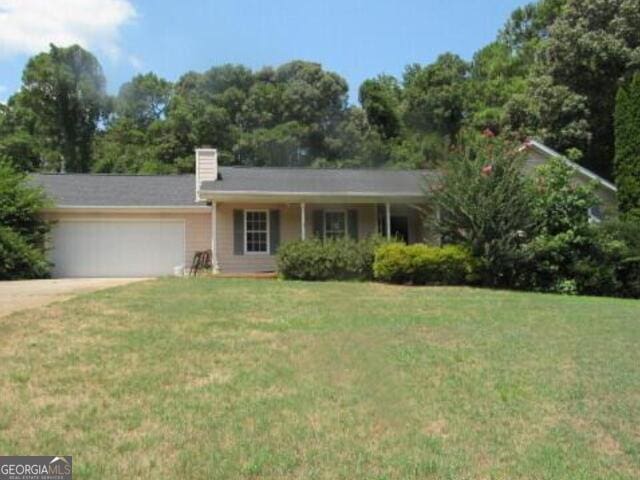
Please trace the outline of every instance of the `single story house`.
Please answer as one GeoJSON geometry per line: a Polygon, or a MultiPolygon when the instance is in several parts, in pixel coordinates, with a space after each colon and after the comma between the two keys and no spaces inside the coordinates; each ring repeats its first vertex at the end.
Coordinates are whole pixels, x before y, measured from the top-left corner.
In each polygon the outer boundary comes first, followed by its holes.
{"type": "MultiPolygon", "coordinates": [[[[37,174],[32,177],[56,203],[43,214],[55,222],[51,238],[50,252],[54,277],[145,276],[169,275],[190,265],[195,252],[211,250],[213,269],[220,272],[245,273],[273,271],[276,265],[275,253],[282,242],[313,237],[324,239],[345,236],[361,239],[378,232],[388,237],[397,236],[410,244],[425,240],[420,205],[424,203],[424,187],[437,178],[436,171],[235,167],[218,166],[216,149],[196,149],[196,175],[37,174]]],[[[595,181],[605,205],[615,205],[615,186],[582,167],[566,160],[575,169],[578,181],[595,181]]],[[[532,141],[527,144],[530,168],[551,157],[561,155],[538,142],[532,141]]]]}

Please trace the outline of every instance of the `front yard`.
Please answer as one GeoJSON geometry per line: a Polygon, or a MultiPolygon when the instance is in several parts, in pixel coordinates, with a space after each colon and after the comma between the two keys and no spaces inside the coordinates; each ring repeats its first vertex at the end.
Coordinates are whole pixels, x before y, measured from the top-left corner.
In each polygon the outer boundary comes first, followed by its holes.
{"type": "Polygon", "coordinates": [[[253,280],[163,279],[92,293],[68,302],[0,318],[0,454],[73,455],[75,478],[361,478],[632,479],[640,476],[640,301],[555,296],[458,288],[417,288],[354,283],[305,283],[253,280]]]}

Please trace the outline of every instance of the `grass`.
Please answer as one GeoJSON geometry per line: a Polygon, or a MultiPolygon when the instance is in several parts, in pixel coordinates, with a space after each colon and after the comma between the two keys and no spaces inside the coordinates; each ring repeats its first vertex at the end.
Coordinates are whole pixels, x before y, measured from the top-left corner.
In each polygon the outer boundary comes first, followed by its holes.
{"type": "Polygon", "coordinates": [[[229,279],[163,279],[107,290],[0,319],[0,454],[73,454],[75,478],[213,478],[424,479],[634,479],[640,476],[640,302],[453,288],[416,288],[354,283],[312,283],[229,279]]]}

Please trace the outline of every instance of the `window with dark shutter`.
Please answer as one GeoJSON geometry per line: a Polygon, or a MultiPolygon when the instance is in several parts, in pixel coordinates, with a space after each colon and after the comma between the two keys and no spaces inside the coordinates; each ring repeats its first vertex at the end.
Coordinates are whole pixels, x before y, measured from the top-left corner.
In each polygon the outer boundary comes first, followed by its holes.
{"type": "Polygon", "coordinates": [[[268,253],[269,249],[269,220],[267,210],[245,210],[245,253],[268,253]]]}
{"type": "Polygon", "coordinates": [[[244,210],[233,210],[233,217],[234,239],[234,255],[244,255],[244,210]]]}
{"type": "Polygon", "coordinates": [[[271,210],[269,213],[269,252],[272,254],[276,254],[279,247],[280,241],[280,210],[271,210]]]}

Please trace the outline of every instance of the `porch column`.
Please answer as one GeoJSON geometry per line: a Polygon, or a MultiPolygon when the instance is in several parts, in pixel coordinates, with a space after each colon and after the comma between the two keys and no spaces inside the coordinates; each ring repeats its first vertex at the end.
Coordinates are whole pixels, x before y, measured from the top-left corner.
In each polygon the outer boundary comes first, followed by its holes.
{"type": "Polygon", "coordinates": [[[386,203],[385,206],[385,216],[386,232],[386,236],[387,240],[391,240],[391,232],[390,217],[391,219],[390,210],[390,203],[386,203]]]}
{"type": "Polygon", "coordinates": [[[306,240],[306,206],[305,202],[300,204],[301,212],[301,238],[302,240],[306,240]]]}
{"type": "Polygon", "coordinates": [[[212,273],[219,273],[219,268],[217,256],[217,206],[216,202],[212,202],[211,221],[211,251],[212,273]]]}

